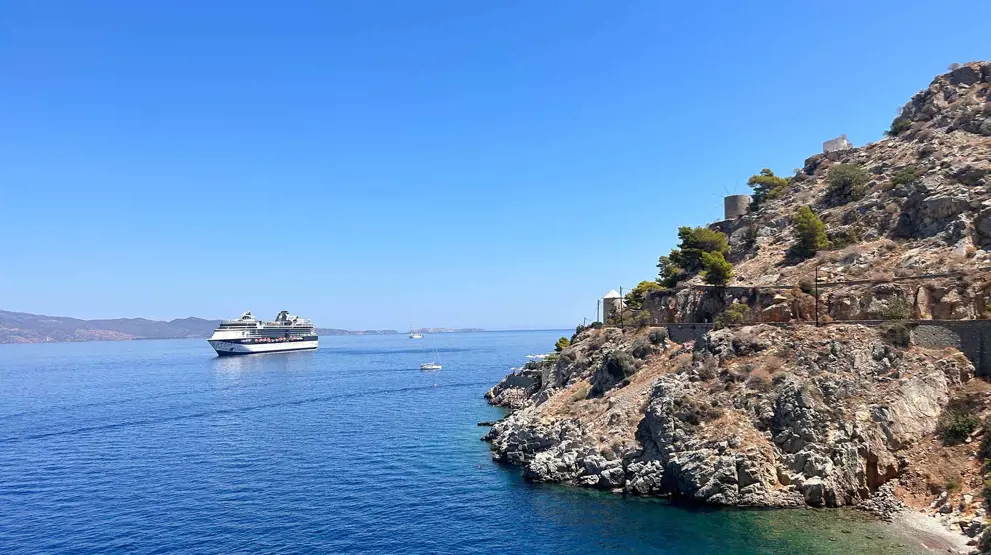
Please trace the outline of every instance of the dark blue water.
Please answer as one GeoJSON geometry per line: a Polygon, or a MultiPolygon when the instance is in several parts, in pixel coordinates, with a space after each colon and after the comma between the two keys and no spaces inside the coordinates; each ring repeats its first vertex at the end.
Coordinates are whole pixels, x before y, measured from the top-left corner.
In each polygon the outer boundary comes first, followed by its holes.
{"type": "Polygon", "coordinates": [[[558,486],[532,486],[521,481],[518,470],[492,464],[478,421],[499,418],[500,411],[485,404],[481,394],[527,354],[547,351],[561,331],[432,335],[418,342],[402,336],[322,338],[319,352],[220,358],[202,340],[26,345],[0,345],[0,553],[516,553],[905,553],[903,541],[855,518],[819,511],[702,511],[679,508],[662,501],[630,499],[558,486]],[[440,373],[420,373],[418,365],[433,358],[434,347],[445,367],[440,373]]]}

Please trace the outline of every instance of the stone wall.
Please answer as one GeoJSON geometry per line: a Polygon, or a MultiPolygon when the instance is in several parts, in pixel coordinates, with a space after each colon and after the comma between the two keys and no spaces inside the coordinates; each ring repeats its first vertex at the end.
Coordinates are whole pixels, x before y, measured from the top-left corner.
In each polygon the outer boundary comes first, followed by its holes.
{"type": "Polygon", "coordinates": [[[713,324],[699,323],[691,323],[683,324],[667,324],[668,337],[673,341],[677,343],[683,343],[696,340],[713,329],[713,324]]]}
{"type": "MultiPolygon", "coordinates": [[[[991,377],[991,320],[913,320],[906,322],[911,328],[912,344],[934,349],[950,347],[958,349],[974,364],[978,376],[991,377]]],[[[885,320],[866,320],[853,322],[834,322],[838,324],[858,324],[870,326],[879,326],[893,323],[885,320]]]]}
{"type": "Polygon", "coordinates": [[[991,376],[991,320],[977,320],[943,321],[930,320],[913,322],[912,338],[914,343],[927,348],[955,347],[962,351],[975,366],[978,376],[991,376]]]}

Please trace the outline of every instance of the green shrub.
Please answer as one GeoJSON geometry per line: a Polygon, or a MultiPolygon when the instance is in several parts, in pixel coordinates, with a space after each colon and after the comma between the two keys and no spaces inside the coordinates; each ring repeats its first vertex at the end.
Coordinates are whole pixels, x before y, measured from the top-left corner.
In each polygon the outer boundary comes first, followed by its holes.
{"type": "Polygon", "coordinates": [[[829,168],[827,175],[828,193],[837,200],[844,203],[863,198],[866,191],[866,185],[869,179],[867,173],[857,164],[838,164],[829,168]]]}
{"type": "Polygon", "coordinates": [[[766,200],[780,198],[787,190],[790,183],[788,179],[776,176],[772,170],[765,168],[757,175],[751,176],[746,183],[753,189],[752,202],[752,208],[756,211],[766,200]]]}
{"type": "Polygon", "coordinates": [[[572,403],[580,401],[585,399],[588,397],[589,389],[589,385],[582,382],[569,397],[569,401],[572,403]]]}
{"type": "MultiPolygon", "coordinates": [[[[991,549],[991,526],[982,532],[978,540],[977,546],[980,553],[988,553],[991,549]]],[[[982,493],[986,505],[991,504],[991,484],[989,481],[985,481],[982,493]]]]}
{"type": "Polygon", "coordinates": [[[956,412],[946,411],[939,422],[937,431],[942,438],[945,444],[952,445],[963,443],[980,424],[979,418],[973,415],[956,412]]]}
{"type": "Polygon", "coordinates": [[[890,343],[895,346],[904,348],[908,348],[911,343],[911,334],[909,326],[903,322],[895,322],[881,327],[883,337],[890,343]]]}
{"type": "Polygon", "coordinates": [[[801,206],[794,217],[793,232],[797,241],[793,248],[794,253],[803,258],[808,258],[814,256],[816,252],[826,247],[828,242],[824,224],[814,212],[807,206],[801,206]]]}
{"type": "Polygon", "coordinates": [[[718,252],[703,252],[701,256],[705,282],[712,285],[726,285],[733,274],[733,265],[727,261],[722,253],[718,252]]]}
{"type": "Polygon", "coordinates": [[[567,348],[571,343],[569,339],[565,337],[561,337],[555,344],[555,351],[560,352],[567,348]]]}
{"type": "Polygon", "coordinates": [[[828,248],[835,250],[839,250],[860,242],[861,240],[859,232],[856,228],[848,228],[848,229],[835,232],[834,234],[828,234],[829,244],[828,248]]]}
{"type": "Polygon", "coordinates": [[[714,323],[716,328],[723,328],[728,326],[741,324],[746,321],[749,314],[749,308],[746,304],[740,303],[733,303],[728,306],[725,311],[717,316],[714,323]]]}
{"type": "Polygon", "coordinates": [[[654,347],[649,342],[642,339],[636,339],[632,344],[630,352],[637,359],[645,360],[652,354],[654,353],[654,347]]]}
{"type": "Polygon", "coordinates": [[[991,459],[991,432],[988,431],[986,426],[985,430],[978,452],[978,456],[982,461],[986,461],[991,459]]]}
{"type": "Polygon", "coordinates": [[[620,383],[633,375],[638,371],[634,360],[630,354],[620,351],[613,351],[606,355],[601,367],[593,375],[589,396],[596,397],[603,395],[605,391],[613,387],[616,383],[620,383]]]}
{"type": "Polygon", "coordinates": [[[946,482],[944,486],[944,490],[950,493],[954,493],[960,491],[961,487],[961,482],[959,477],[950,477],[946,482]]]}
{"type": "Polygon", "coordinates": [[[910,129],[912,125],[912,121],[908,118],[904,116],[897,116],[892,122],[889,129],[885,134],[890,137],[895,137],[904,132],[910,129]]]}
{"type": "Polygon", "coordinates": [[[648,327],[652,324],[652,319],[650,313],[646,310],[640,310],[633,314],[632,313],[631,324],[637,328],[641,328],[648,327]]]}
{"type": "Polygon", "coordinates": [[[891,181],[895,185],[905,184],[914,182],[919,176],[919,171],[913,166],[908,166],[896,172],[891,181]]]}
{"type": "Polygon", "coordinates": [[[649,342],[654,345],[660,345],[666,343],[668,338],[668,334],[667,329],[663,327],[654,328],[649,332],[648,337],[649,342]]]}
{"type": "Polygon", "coordinates": [[[674,409],[673,416],[680,421],[693,427],[698,426],[704,422],[708,422],[719,418],[722,414],[722,409],[693,399],[687,396],[675,398],[672,404],[674,409]]]}
{"type": "Polygon", "coordinates": [[[890,302],[888,306],[881,313],[881,317],[885,320],[906,320],[912,317],[912,308],[906,300],[897,298],[890,302]]]}
{"type": "Polygon", "coordinates": [[[649,292],[663,289],[664,287],[656,281],[642,281],[624,297],[625,306],[632,309],[638,309],[642,308],[645,298],[649,292]]]}
{"type": "Polygon", "coordinates": [[[759,228],[751,217],[747,216],[747,224],[744,229],[743,242],[745,249],[748,250],[754,249],[757,243],[759,228]]]}

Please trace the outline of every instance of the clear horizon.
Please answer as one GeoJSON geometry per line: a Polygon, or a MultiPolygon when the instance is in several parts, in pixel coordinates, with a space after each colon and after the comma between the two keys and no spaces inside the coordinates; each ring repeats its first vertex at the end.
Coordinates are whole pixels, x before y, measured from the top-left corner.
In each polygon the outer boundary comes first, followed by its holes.
{"type": "MultiPolygon", "coordinates": [[[[196,318],[209,321],[234,319],[239,315],[219,317],[211,317],[192,315],[166,319],[157,319],[140,316],[125,316],[102,318],[81,318],[73,315],[61,314],[42,314],[19,311],[7,311],[33,315],[35,316],[69,318],[87,321],[100,320],[140,319],[168,322],[190,318],[196,318]]],[[[532,328],[528,327],[508,328],[485,328],[481,326],[464,326],[424,325],[415,327],[420,330],[435,329],[445,329],[460,330],[477,329],[487,332],[547,331],[563,331],[573,329],[571,327],[532,328]]],[[[335,329],[355,332],[366,331],[394,331],[401,334],[407,332],[409,328],[390,328],[386,327],[376,328],[348,328],[331,325],[325,325],[320,322],[314,322],[314,327],[321,329],[335,329]]],[[[252,311],[255,316],[264,320],[270,320],[266,315],[257,314],[252,311]]],[[[0,312],[7,310],[0,308],[0,312]]]]}
{"type": "Polygon", "coordinates": [[[568,329],[595,315],[595,300],[607,291],[656,277],[656,259],[675,245],[677,228],[721,219],[723,194],[747,193],[746,178],[766,167],[788,175],[827,140],[845,133],[856,146],[879,140],[898,109],[951,63],[988,57],[988,41],[980,32],[956,32],[963,12],[972,22],[991,19],[991,5],[881,1],[867,5],[664,5],[652,2],[506,3],[490,4],[432,1],[388,6],[354,2],[300,2],[278,9],[250,0],[236,5],[94,3],[0,3],[0,119],[0,181],[5,217],[0,220],[0,310],[78,318],[231,318],[249,309],[266,318],[285,308],[329,328],[405,330],[409,327],[568,329]],[[907,40],[917,22],[926,22],[928,41],[907,40]]]}

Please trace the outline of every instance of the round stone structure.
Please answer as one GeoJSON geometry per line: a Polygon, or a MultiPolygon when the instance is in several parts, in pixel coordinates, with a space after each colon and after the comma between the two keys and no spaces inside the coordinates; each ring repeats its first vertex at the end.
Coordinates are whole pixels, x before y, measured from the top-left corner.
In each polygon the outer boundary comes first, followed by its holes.
{"type": "Polygon", "coordinates": [[[724,197],[724,219],[728,220],[737,218],[745,215],[749,212],[749,208],[751,200],[749,195],[732,195],[724,197]]]}
{"type": "Polygon", "coordinates": [[[603,312],[603,322],[607,322],[611,319],[618,318],[623,308],[623,298],[616,290],[611,290],[604,295],[602,300],[603,312]]]}

